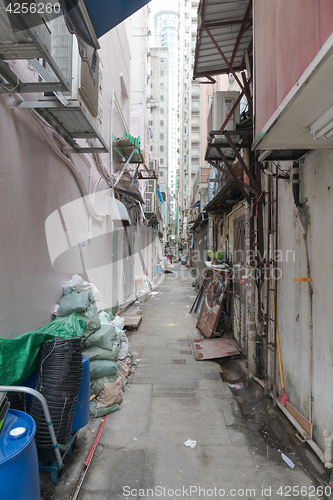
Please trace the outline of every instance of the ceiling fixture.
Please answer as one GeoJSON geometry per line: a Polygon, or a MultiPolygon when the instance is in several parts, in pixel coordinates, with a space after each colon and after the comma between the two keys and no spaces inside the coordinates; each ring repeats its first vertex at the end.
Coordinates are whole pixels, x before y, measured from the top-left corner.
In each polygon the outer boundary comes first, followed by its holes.
{"type": "Polygon", "coordinates": [[[310,126],[310,132],[314,139],[318,139],[322,138],[327,139],[333,135],[333,105],[310,126]]]}

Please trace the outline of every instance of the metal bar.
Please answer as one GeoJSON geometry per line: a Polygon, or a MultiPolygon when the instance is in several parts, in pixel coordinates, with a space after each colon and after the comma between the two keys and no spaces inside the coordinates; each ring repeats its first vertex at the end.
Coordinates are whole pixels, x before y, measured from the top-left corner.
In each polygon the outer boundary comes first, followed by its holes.
{"type": "MultiPolygon", "coordinates": [[[[41,100],[39,101],[25,101],[17,103],[16,107],[20,108],[31,109],[43,109],[56,108],[60,110],[61,109],[61,104],[59,101],[55,100],[51,101],[47,100],[41,100]]],[[[79,107],[79,102],[77,106],[73,104],[77,104],[73,102],[70,102],[67,108],[75,108],[79,107]]]]}
{"type": "Polygon", "coordinates": [[[21,82],[17,76],[9,67],[4,61],[0,59],[0,74],[7,80],[9,85],[11,85],[15,87],[21,83],[21,82]]]}
{"type": "MultiPolygon", "coordinates": [[[[238,130],[228,130],[228,134],[231,136],[236,135],[249,136],[253,134],[252,130],[246,129],[240,129],[238,130]]],[[[219,130],[212,131],[211,130],[209,134],[210,136],[221,135],[221,131],[219,130]]]]}
{"type": "Polygon", "coordinates": [[[219,21],[206,23],[202,23],[203,26],[209,28],[207,29],[211,28],[227,26],[239,24],[243,24],[244,20],[245,19],[240,19],[236,20],[224,21],[219,21]]]}
{"type": "MultiPolygon", "coordinates": [[[[37,60],[39,59],[34,59],[30,61],[30,62],[35,69],[39,75],[45,82],[53,81],[56,79],[51,75],[50,75],[44,66],[37,60]]],[[[60,91],[56,91],[58,92],[54,92],[54,94],[64,106],[68,106],[69,102],[60,91]]],[[[62,90],[68,90],[66,85],[62,90]]]]}
{"type": "Polygon", "coordinates": [[[51,418],[49,411],[47,402],[43,395],[34,389],[26,387],[20,386],[0,386],[0,390],[6,392],[21,392],[29,394],[37,398],[40,402],[42,406],[46,422],[48,427],[51,440],[54,450],[58,464],[60,469],[63,468],[63,463],[56,437],[53,426],[51,418]]]}
{"type": "Polygon", "coordinates": [[[222,57],[228,68],[233,75],[235,79],[240,87],[244,92],[247,98],[250,99],[250,98],[244,88],[236,73],[235,68],[233,68],[221,49],[215,39],[211,33],[208,29],[204,27],[205,30],[208,35],[217,49],[219,53],[222,57]]]}
{"type": "Polygon", "coordinates": [[[12,89],[8,88],[0,88],[0,94],[20,93],[22,94],[27,93],[50,92],[54,92],[54,93],[59,91],[64,90],[64,86],[60,83],[56,82],[35,82],[23,83],[21,82],[12,89]]]}
{"type": "Polygon", "coordinates": [[[261,190],[256,180],[247,166],[244,161],[242,157],[239,153],[232,140],[229,134],[225,129],[223,132],[230,146],[233,150],[243,169],[245,171],[249,178],[253,186],[256,189],[258,197],[261,193],[261,190]]]}
{"type": "MultiPolygon", "coordinates": [[[[248,21],[248,19],[252,9],[252,0],[250,0],[248,6],[247,10],[243,19],[243,21],[237,37],[235,45],[232,56],[230,62],[231,66],[233,63],[236,55],[241,39],[243,35],[249,28],[248,26],[245,30],[245,26],[248,21]]],[[[252,25],[252,20],[250,25],[251,27],[252,25]]]]}
{"type": "Polygon", "coordinates": [[[137,148],[133,149],[129,157],[123,167],[116,181],[115,182],[113,187],[115,187],[118,183],[120,179],[124,173],[129,163],[137,148]]]}
{"type": "Polygon", "coordinates": [[[219,154],[221,158],[225,164],[231,175],[242,192],[245,198],[249,203],[251,199],[249,195],[245,190],[233,169],[228,160],[223,153],[221,149],[218,145],[214,145],[215,148],[219,154]]]}
{"type": "Polygon", "coordinates": [[[76,147],[75,151],[73,152],[80,153],[88,153],[92,152],[97,153],[106,153],[107,151],[107,149],[103,147],[98,147],[84,148],[76,147]]]}
{"type": "MultiPolygon", "coordinates": [[[[217,69],[215,70],[208,71],[211,76],[214,75],[218,75],[226,73],[228,73],[231,71],[224,71],[220,69],[217,69]]],[[[246,68],[245,64],[243,64],[241,65],[232,67],[234,72],[239,72],[245,70],[246,70],[246,68]]],[[[206,71],[202,71],[195,73],[194,74],[194,79],[207,76],[207,69],[206,71]]]]}
{"type": "MultiPolygon", "coordinates": [[[[219,170],[226,174],[230,179],[235,180],[233,176],[231,174],[229,170],[229,169],[221,167],[219,164],[212,160],[209,160],[209,163],[215,167],[219,170]]],[[[256,193],[255,189],[242,181],[238,178],[238,180],[239,184],[243,185],[244,188],[249,190],[250,191],[254,194],[256,194],[256,193]]],[[[218,179],[208,179],[208,182],[217,182],[220,180],[218,179]]]]}

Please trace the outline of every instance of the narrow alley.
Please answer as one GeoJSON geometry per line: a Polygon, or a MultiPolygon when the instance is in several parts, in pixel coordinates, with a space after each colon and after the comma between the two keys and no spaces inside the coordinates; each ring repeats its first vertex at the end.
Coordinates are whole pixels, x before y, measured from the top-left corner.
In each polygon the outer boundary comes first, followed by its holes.
{"type": "MultiPolygon", "coordinates": [[[[213,498],[232,497],[250,500],[278,499],[292,495],[302,499],[321,498],[318,483],[313,482],[292,445],[292,432],[285,421],[284,436],[271,435],[281,417],[266,398],[264,405],[267,410],[265,436],[255,424],[255,413],[260,411],[257,397],[252,397],[248,411],[237,402],[228,384],[221,381],[221,365],[211,361],[196,361],[191,340],[202,336],[195,326],[196,316],[189,313],[195,295],[188,268],[177,263],[172,274],[167,274],[156,295],[139,305],[143,319],[138,331],[129,335],[130,345],[137,364],[126,388],[121,410],[108,416],[90,465],[77,497],[81,500],[101,500],[161,498],[213,498]],[[294,470],[282,460],[281,451],[296,464],[294,470]],[[189,439],[197,442],[195,449],[183,445],[189,439]]],[[[73,498],[84,461],[88,454],[102,421],[94,418],[79,434],[74,454],[67,458],[60,482],[54,485],[46,472],[42,476],[41,497],[45,500],[73,498]]],[[[313,455],[312,460],[313,469],[320,471],[322,467],[313,455]]]]}

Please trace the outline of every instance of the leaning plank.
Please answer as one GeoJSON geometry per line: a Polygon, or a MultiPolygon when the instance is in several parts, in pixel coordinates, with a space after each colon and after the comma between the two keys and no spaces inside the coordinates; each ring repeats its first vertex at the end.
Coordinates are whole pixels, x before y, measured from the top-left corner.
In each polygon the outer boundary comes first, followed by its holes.
{"type": "Polygon", "coordinates": [[[288,402],[287,402],[285,406],[286,408],[289,412],[301,426],[306,432],[310,437],[312,440],[313,424],[309,421],[297,410],[288,402]]]}

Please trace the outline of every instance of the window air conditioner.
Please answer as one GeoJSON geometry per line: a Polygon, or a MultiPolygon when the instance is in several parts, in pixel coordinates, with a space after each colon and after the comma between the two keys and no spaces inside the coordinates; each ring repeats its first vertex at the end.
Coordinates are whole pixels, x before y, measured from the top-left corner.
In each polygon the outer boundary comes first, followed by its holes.
{"type": "MultiPolygon", "coordinates": [[[[209,135],[210,132],[220,130],[239,96],[239,91],[216,91],[210,100],[210,104],[207,123],[208,137],[209,143],[217,143],[223,145],[228,144],[224,136],[217,135],[213,137],[209,135]]],[[[225,130],[236,130],[236,124],[240,122],[240,102],[238,104],[225,127],[225,130]]],[[[231,148],[223,148],[223,152],[227,158],[231,158],[233,155],[231,148]]],[[[240,136],[232,136],[232,140],[236,143],[240,140],[240,136]]],[[[211,148],[210,156],[214,155],[214,150],[211,148]]],[[[216,155],[219,156],[216,150],[215,151],[216,155]]]]}

